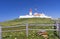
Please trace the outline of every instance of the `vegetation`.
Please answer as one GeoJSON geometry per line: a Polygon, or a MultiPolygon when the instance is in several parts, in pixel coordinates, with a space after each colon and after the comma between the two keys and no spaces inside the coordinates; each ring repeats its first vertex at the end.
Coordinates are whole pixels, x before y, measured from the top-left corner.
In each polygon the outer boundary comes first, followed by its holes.
{"type": "Polygon", "coordinates": [[[54,21],[50,19],[44,18],[26,18],[28,19],[24,18],[20,18],[22,19],[16,19],[4,22],[0,23],[1,25],[6,26],[12,26],[19,25],[25,23],[41,23],[39,24],[44,23],[51,23],[49,24],[54,23],[54,21]]]}
{"type": "MultiPolygon", "coordinates": [[[[5,28],[1,29],[4,31],[13,30],[17,30],[13,32],[14,31],[10,32],[3,32],[2,35],[3,39],[16,39],[14,38],[21,39],[45,39],[41,36],[37,35],[37,32],[40,30],[29,30],[29,32],[27,33],[29,33],[27,38],[26,34],[26,30],[21,30],[27,28],[24,26],[19,26],[21,27],[11,28],[5,28]],[[19,30],[21,31],[16,31],[19,30]]],[[[47,29],[53,29],[53,26],[44,26],[46,27],[40,26],[29,26],[29,29],[44,29],[42,30],[47,29]]],[[[49,37],[48,35],[49,39],[57,39],[59,38],[54,35],[54,31],[47,30],[49,37]]]]}
{"type": "MultiPolygon", "coordinates": [[[[13,32],[2,32],[2,39],[45,39],[41,36],[37,35],[37,31],[40,31],[38,30],[29,30],[29,33],[27,38],[26,36],[26,30],[22,30],[22,29],[26,29],[26,26],[20,26],[18,25],[27,23],[29,24],[32,23],[38,24],[36,23],[43,24],[43,23],[46,24],[46,23],[50,24],[54,23],[54,21],[50,19],[42,18],[31,18],[25,19],[27,18],[23,19],[24,18],[20,19],[16,19],[4,22],[0,23],[1,25],[6,26],[19,26],[19,27],[7,28],[2,28],[2,31],[9,31],[9,30],[13,32]],[[16,30],[17,31],[12,31],[12,30],[16,30]],[[19,30],[21,31],[18,31],[19,30]]],[[[27,28],[32,29],[44,29],[42,30],[47,29],[53,29],[55,27],[51,26],[30,26],[27,28]]],[[[49,39],[57,39],[59,38],[54,35],[54,31],[47,30],[49,37],[49,39]]]]}

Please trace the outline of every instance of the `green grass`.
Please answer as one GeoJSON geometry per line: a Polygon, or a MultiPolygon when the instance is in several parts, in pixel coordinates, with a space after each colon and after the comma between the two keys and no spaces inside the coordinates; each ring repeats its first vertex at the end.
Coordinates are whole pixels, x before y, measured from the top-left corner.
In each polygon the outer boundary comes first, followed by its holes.
{"type": "MultiPolygon", "coordinates": [[[[29,34],[27,38],[25,32],[26,31],[16,32],[11,32],[5,33],[1,36],[3,36],[3,39],[15,39],[13,38],[22,39],[28,39],[26,38],[31,39],[43,39],[43,37],[38,35],[36,35],[36,31],[32,31],[34,30],[30,31],[29,30],[29,34]]],[[[49,37],[49,39],[55,39],[53,38],[57,39],[58,39],[58,38],[54,36],[53,31],[48,31],[49,37]]]]}
{"type": "MultiPolygon", "coordinates": [[[[14,38],[21,39],[45,39],[43,37],[36,34],[38,30],[29,30],[29,34],[27,38],[26,35],[26,31],[21,29],[25,29],[27,27],[23,26],[20,26],[22,27],[9,28],[2,28],[2,31],[14,30],[22,30],[22,31],[10,32],[2,32],[2,39],[16,39],[14,38]]],[[[46,24],[46,23],[50,24],[54,23],[54,21],[50,19],[42,18],[31,18],[25,19],[27,18],[23,19],[18,19],[10,20],[5,22],[1,22],[0,24],[4,26],[16,26],[17,24],[17,26],[21,24],[28,23],[28,24],[33,23],[38,24],[36,23],[43,24],[43,23],[46,24]]],[[[27,28],[31,29],[53,29],[53,26],[30,26],[27,28]]],[[[47,31],[49,36],[49,39],[58,39],[53,33],[55,32],[52,31],[47,31]]]]}
{"type": "MultiPolygon", "coordinates": [[[[40,30],[29,30],[29,34],[27,38],[26,35],[26,31],[21,29],[25,29],[27,27],[23,26],[20,26],[22,27],[12,28],[4,28],[1,30],[5,31],[10,30],[22,30],[22,31],[12,32],[3,32],[2,35],[3,39],[16,39],[14,38],[21,39],[45,39],[41,36],[37,35],[37,32],[40,30]]],[[[53,26],[44,26],[46,27],[40,26],[29,26],[29,29],[53,29],[53,26]]],[[[47,31],[49,36],[49,39],[55,39],[53,38],[58,39],[53,33],[55,32],[53,31],[47,31]]]]}
{"type": "Polygon", "coordinates": [[[55,22],[54,21],[50,19],[46,18],[26,18],[28,19],[24,18],[25,19],[21,18],[23,19],[18,19],[10,20],[5,22],[1,22],[0,24],[4,26],[12,26],[19,25],[25,23],[30,23],[28,24],[33,23],[41,23],[39,24],[43,23],[47,23],[51,24],[55,22]]]}

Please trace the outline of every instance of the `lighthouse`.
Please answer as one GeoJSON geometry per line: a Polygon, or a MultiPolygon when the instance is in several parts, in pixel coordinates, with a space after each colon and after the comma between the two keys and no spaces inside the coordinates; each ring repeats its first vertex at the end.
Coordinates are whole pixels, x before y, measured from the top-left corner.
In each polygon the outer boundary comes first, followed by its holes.
{"type": "Polygon", "coordinates": [[[32,16],[32,9],[30,9],[29,15],[32,16]]]}
{"type": "Polygon", "coordinates": [[[40,14],[36,12],[37,13],[32,14],[32,9],[29,10],[29,15],[18,16],[20,17],[18,18],[52,18],[49,16],[44,15],[46,14],[40,14]]]}

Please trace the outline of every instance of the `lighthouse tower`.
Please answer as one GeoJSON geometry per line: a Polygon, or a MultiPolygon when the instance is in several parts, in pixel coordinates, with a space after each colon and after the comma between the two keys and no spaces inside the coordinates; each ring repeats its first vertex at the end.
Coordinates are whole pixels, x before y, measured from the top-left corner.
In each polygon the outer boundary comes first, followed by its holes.
{"type": "Polygon", "coordinates": [[[29,15],[32,16],[32,9],[30,9],[29,15]]]}

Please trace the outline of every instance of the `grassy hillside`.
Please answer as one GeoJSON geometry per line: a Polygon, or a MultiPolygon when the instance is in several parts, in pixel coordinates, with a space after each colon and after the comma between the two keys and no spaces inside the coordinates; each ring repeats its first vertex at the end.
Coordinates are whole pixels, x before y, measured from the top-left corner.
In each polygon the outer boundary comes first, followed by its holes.
{"type": "Polygon", "coordinates": [[[17,19],[11,20],[4,22],[0,23],[1,25],[6,26],[10,26],[17,25],[25,23],[53,23],[55,22],[50,19],[46,18],[20,18],[22,19],[17,19]]]}
{"type": "MultiPolygon", "coordinates": [[[[29,32],[27,33],[29,33],[27,38],[26,36],[26,30],[22,30],[27,28],[25,27],[27,26],[18,26],[20,27],[7,28],[2,28],[2,31],[11,31],[9,32],[2,32],[2,39],[44,39],[44,37],[37,35],[37,31],[40,31],[38,30],[28,30],[29,32]],[[12,31],[15,30],[17,31],[12,31]],[[19,30],[19,31],[18,32],[18,30],[19,30]]],[[[50,19],[42,18],[44,19],[40,18],[31,18],[25,19],[27,18],[23,19],[17,19],[11,20],[4,22],[0,23],[1,25],[6,26],[10,26],[17,25],[17,26],[24,23],[30,23],[28,24],[33,23],[51,23],[49,24],[54,23],[54,21],[50,19]]],[[[47,29],[53,29],[53,26],[28,26],[29,29],[44,29],[42,30],[47,29]]],[[[49,37],[48,35],[49,39],[57,39],[59,38],[54,35],[54,31],[47,30],[49,37]]]]}

